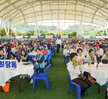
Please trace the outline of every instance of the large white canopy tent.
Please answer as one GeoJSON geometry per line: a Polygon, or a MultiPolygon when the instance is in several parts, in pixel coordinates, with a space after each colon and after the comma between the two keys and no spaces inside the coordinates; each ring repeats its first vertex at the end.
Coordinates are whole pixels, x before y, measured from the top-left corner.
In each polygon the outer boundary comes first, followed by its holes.
{"type": "Polygon", "coordinates": [[[0,0],[0,17],[1,17],[3,21],[12,21],[14,25],[14,26],[18,26],[29,23],[41,21],[48,20],[73,20],[82,22],[86,22],[96,24],[104,27],[108,19],[108,0],[0,0]]]}

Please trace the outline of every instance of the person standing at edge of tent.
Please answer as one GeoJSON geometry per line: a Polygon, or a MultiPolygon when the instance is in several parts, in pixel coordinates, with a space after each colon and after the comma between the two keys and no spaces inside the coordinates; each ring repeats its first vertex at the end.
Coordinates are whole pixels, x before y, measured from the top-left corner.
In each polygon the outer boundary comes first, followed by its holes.
{"type": "Polygon", "coordinates": [[[59,39],[56,40],[57,49],[57,53],[59,53],[61,42],[61,40],[59,39]]]}

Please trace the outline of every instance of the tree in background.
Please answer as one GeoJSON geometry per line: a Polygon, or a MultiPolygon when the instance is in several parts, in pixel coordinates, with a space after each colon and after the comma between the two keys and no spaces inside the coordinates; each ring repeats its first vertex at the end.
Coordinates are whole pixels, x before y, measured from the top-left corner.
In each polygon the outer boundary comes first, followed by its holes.
{"type": "Polygon", "coordinates": [[[4,28],[3,28],[1,29],[0,30],[0,35],[2,36],[6,36],[6,33],[4,28]]]}
{"type": "Polygon", "coordinates": [[[30,30],[26,33],[21,33],[17,31],[17,35],[20,36],[30,36],[34,35],[34,31],[32,30],[30,30]]]}
{"type": "Polygon", "coordinates": [[[34,32],[36,31],[30,30],[29,30],[26,35],[26,36],[30,36],[34,35],[34,32]]]}
{"type": "Polygon", "coordinates": [[[69,36],[75,36],[76,37],[77,36],[77,32],[71,32],[73,33],[68,33],[69,36]]]}
{"type": "Polygon", "coordinates": [[[17,31],[17,35],[20,36],[24,36],[24,33],[21,33],[17,31]]]}
{"type": "MultiPolygon", "coordinates": [[[[4,28],[3,28],[1,29],[0,30],[0,35],[2,36],[6,36],[6,33],[4,28]]],[[[13,30],[9,29],[9,35],[11,36],[15,36],[15,32],[13,30]]],[[[8,27],[7,30],[8,32],[8,27]]]]}
{"type": "Polygon", "coordinates": [[[40,36],[45,36],[46,34],[45,33],[41,33],[40,36]]]}
{"type": "Polygon", "coordinates": [[[13,30],[9,29],[9,35],[14,36],[15,36],[15,32],[13,30]]]}
{"type": "Polygon", "coordinates": [[[76,37],[77,36],[77,32],[73,32],[72,35],[76,37]]]}
{"type": "Polygon", "coordinates": [[[107,36],[107,34],[105,30],[104,32],[104,36],[107,36]]]}
{"type": "Polygon", "coordinates": [[[53,33],[48,33],[45,35],[51,35],[55,36],[55,34],[53,33]]]}
{"type": "Polygon", "coordinates": [[[102,31],[99,31],[94,34],[97,36],[101,36],[102,31]]]}

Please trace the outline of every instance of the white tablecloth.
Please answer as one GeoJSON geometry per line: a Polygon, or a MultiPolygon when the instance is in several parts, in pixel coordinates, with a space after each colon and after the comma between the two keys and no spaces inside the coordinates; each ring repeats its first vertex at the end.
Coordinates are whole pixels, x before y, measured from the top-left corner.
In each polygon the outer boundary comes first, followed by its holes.
{"type": "Polygon", "coordinates": [[[32,64],[26,65],[21,64],[23,63],[18,63],[18,65],[17,69],[11,69],[7,68],[3,69],[5,68],[0,68],[0,86],[5,86],[5,83],[11,78],[21,74],[26,74],[32,76],[34,72],[33,67],[33,65],[32,64]]]}
{"type": "Polygon", "coordinates": [[[83,72],[86,71],[88,72],[96,79],[97,83],[101,85],[101,86],[105,84],[107,81],[108,83],[108,64],[103,64],[103,67],[98,67],[98,69],[93,65],[92,64],[90,68],[88,65],[89,64],[86,64],[82,66],[82,70],[83,72]]]}

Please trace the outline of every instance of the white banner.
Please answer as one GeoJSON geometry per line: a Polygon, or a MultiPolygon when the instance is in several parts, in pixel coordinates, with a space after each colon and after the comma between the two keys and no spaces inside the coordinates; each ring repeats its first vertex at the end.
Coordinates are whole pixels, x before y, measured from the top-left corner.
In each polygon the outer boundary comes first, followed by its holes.
{"type": "Polygon", "coordinates": [[[89,36],[84,36],[85,39],[89,39],[91,37],[89,36]]]}
{"type": "Polygon", "coordinates": [[[23,36],[16,36],[16,39],[20,39],[24,37],[23,36]]]}
{"type": "Polygon", "coordinates": [[[46,35],[45,38],[53,38],[53,35],[46,35]]]}
{"type": "Polygon", "coordinates": [[[34,38],[34,39],[39,37],[37,36],[32,36],[29,38],[34,38]]]}
{"type": "Polygon", "coordinates": [[[68,35],[61,35],[61,38],[68,38],[68,35]]]}

